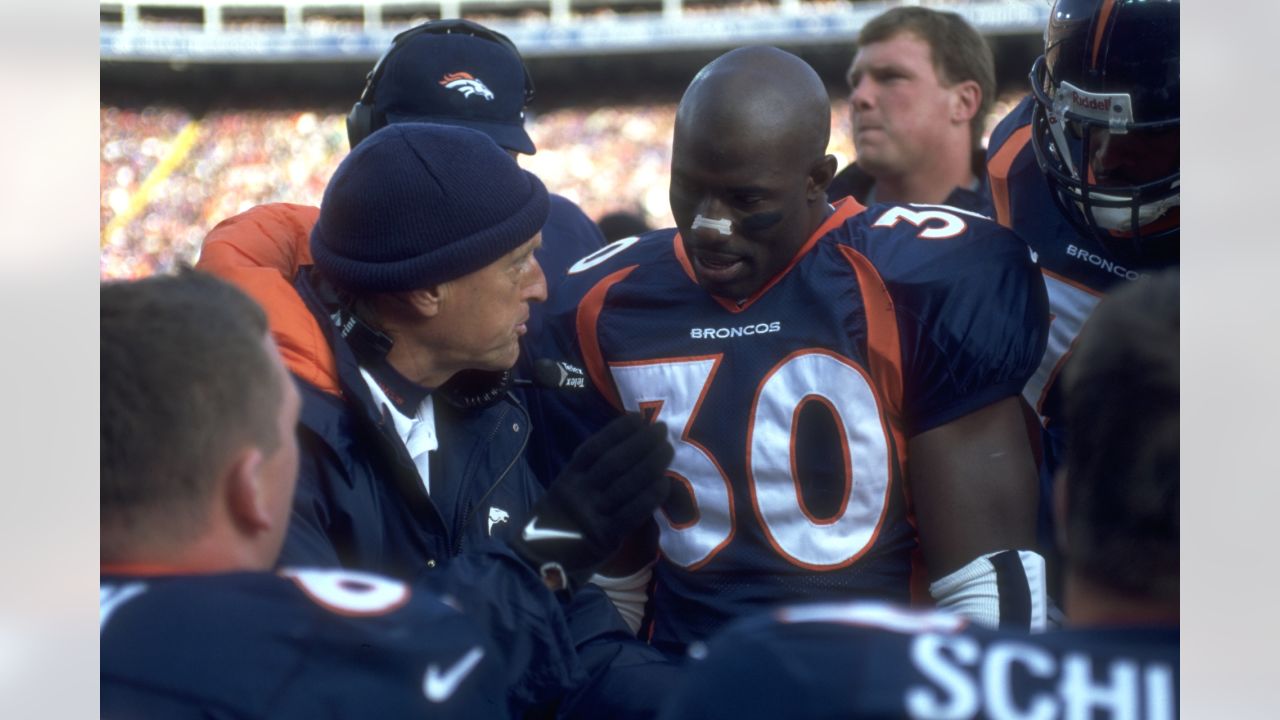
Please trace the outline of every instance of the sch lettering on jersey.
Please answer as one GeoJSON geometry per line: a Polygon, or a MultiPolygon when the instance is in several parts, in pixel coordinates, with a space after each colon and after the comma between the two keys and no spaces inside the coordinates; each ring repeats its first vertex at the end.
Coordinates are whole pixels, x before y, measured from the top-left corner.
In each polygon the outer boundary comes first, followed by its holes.
{"type": "Polygon", "coordinates": [[[912,646],[912,662],[928,683],[909,686],[903,701],[908,717],[926,719],[984,717],[996,720],[1108,717],[1153,720],[1175,720],[1177,697],[1174,669],[1166,662],[1146,662],[1125,658],[1096,659],[1081,651],[1067,652],[1060,657],[1036,645],[1012,641],[995,641],[984,649],[976,639],[961,635],[925,634],[917,637],[912,646]],[[1022,689],[1015,694],[1015,681],[1022,689]]]}
{"type": "Polygon", "coordinates": [[[1107,272],[1128,280],[1136,280],[1144,275],[1124,267],[1100,255],[1088,251],[1071,244],[1066,249],[1068,256],[1095,266],[1107,272]]]}
{"type": "Polygon", "coordinates": [[[724,339],[781,332],[781,321],[773,321],[771,322],[727,328],[690,328],[690,335],[691,339],[724,339]]]}

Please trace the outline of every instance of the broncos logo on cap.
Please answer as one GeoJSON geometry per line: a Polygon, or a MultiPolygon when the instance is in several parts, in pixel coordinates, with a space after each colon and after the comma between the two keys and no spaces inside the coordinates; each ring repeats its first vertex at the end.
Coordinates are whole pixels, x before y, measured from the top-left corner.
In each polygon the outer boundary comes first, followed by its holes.
{"type": "Polygon", "coordinates": [[[494,100],[494,95],[484,83],[479,79],[466,72],[456,72],[445,75],[439,82],[442,86],[459,91],[466,97],[478,94],[488,100],[494,100]]]}

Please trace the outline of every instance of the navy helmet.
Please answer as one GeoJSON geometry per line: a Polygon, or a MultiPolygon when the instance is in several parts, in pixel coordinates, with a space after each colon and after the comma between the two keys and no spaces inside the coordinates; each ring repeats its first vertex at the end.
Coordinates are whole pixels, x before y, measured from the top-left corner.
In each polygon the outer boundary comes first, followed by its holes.
{"type": "Polygon", "coordinates": [[[1058,206],[1083,234],[1095,237],[1110,251],[1128,258],[1177,261],[1179,221],[1179,102],[1180,98],[1179,9],[1178,0],[1056,0],[1045,33],[1045,53],[1034,63],[1030,78],[1035,101],[1031,143],[1058,206]]]}

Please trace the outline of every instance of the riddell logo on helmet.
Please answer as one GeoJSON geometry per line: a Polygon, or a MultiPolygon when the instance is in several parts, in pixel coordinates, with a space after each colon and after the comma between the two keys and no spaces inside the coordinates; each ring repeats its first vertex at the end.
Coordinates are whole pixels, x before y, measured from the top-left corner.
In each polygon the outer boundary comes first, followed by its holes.
{"type": "Polygon", "coordinates": [[[442,86],[459,91],[465,96],[479,95],[489,101],[494,100],[494,95],[484,83],[479,79],[466,72],[456,72],[445,75],[438,83],[442,86]]]}
{"type": "Polygon", "coordinates": [[[1106,99],[1087,96],[1073,91],[1071,94],[1072,103],[1077,106],[1085,109],[1105,112],[1110,109],[1111,103],[1106,99]]]}

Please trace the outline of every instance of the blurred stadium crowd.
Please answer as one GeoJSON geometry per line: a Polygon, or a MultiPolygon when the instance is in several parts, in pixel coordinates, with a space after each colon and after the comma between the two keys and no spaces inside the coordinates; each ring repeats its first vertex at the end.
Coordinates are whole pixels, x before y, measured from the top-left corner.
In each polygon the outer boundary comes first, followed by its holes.
{"type": "MultiPolygon", "coordinates": [[[[168,270],[180,262],[193,262],[206,232],[221,220],[261,203],[287,201],[318,206],[327,180],[348,150],[343,114],[318,110],[214,112],[199,119],[180,109],[154,107],[138,110],[104,107],[100,109],[101,278],[137,278],[168,270]]],[[[521,160],[522,165],[542,178],[549,188],[577,202],[595,220],[614,210],[641,214],[652,228],[673,225],[666,199],[675,104],[558,109],[531,117],[527,126],[540,151],[521,160]]],[[[831,151],[842,167],[853,159],[847,104],[841,98],[833,102],[831,151]]],[[[1018,93],[998,98],[988,120],[988,129],[1018,101],[1018,93]]]]}

